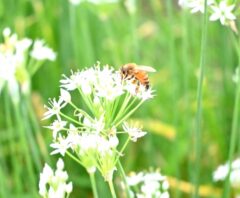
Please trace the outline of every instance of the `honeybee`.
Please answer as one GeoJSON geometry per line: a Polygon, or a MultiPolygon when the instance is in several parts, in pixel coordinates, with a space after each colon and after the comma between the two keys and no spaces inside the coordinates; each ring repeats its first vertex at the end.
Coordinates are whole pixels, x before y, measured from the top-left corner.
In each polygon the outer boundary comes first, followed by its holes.
{"type": "Polygon", "coordinates": [[[149,89],[150,84],[147,72],[155,72],[157,71],[153,68],[149,66],[138,65],[134,63],[128,63],[124,65],[123,65],[120,70],[121,74],[122,80],[133,80],[131,81],[135,84],[137,84],[136,93],[138,90],[140,85],[142,85],[147,89],[145,90],[149,89]]]}

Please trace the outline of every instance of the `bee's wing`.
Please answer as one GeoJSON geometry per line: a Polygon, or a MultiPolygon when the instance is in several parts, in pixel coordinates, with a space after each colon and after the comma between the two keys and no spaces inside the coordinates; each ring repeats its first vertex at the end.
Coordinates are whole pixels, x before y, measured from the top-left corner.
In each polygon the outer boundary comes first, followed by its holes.
{"type": "Polygon", "coordinates": [[[148,72],[156,72],[156,70],[152,67],[143,65],[139,65],[136,67],[140,70],[148,72]]]}

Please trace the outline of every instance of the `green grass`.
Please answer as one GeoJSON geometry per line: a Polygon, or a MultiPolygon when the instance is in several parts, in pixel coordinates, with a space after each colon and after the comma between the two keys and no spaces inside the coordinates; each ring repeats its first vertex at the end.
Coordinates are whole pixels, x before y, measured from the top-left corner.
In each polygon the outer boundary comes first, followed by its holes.
{"type": "MultiPolygon", "coordinates": [[[[143,120],[143,128],[147,120],[154,120],[164,125],[172,127],[176,133],[174,139],[168,139],[169,132],[167,128],[157,128],[156,131],[163,131],[158,134],[150,130],[148,135],[137,143],[128,146],[125,156],[121,160],[125,172],[145,170],[151,167],[161,169],[162,173],[182,181],[193,182],[197,170],[200,198],[202,194],[201,185],[223,189],[224,183],[212,183],[212,173],[218,165],[237,156],[236,147],[239,143],[239,123],[237,117],[239,109],[234,103],[239,101],[239,92],[232,80],[232,75],[239,61],[232,38],[231,30],[216,23],[208,22],[207,51],[201,51],[201,40],[203,28],[200,26],[202,15],[192,15],[187,11],[180,9],[175,1],[137,1],[137,13],[130,15],[123,3],[97,6],[92,4],[84,3],[77,7],[70,5],[67,0],[17,0],[0,0],[0,31],[8,25],[22,37],[43,38],[58,53],[57,60],[53,63],[47,61],[32,79],[33,93],[37,93],[40,98],[40,102],[33,96],[34,112],[28,102],[21,103],[21,108],[17,108],[11,105],[11,100],[5,91],[0,96],[0,197],[9,197],[6,195],[29,195],[33,197],[37,193],[39,173],[45,162],[55,162],[56,157],[47,156],[45,145],[50,152],[51,132],[41,127],[50,123],[41,121],[39,115],[48,98],[58,96],[61,74],[69,75],[71,69],[75,70],[90,66],[99,61],[103,64],[109,64],[117,68],[125,63],[132,62],[153,66],[158,72],[150,76],[151,83],[156,91],[156,97],[143,105],[134,115],[134,119],[143,120]],[[202,92],[202,114],[201,131],[201,138],[196,140],[195,118],[197,111],[197,86],[199,70],[199,63],[201,52],[206,55],[202,92]],[[202,149],[198,152],[196,157],[193,152],[196,144],[202,149]],[[193,160],[198,157],[197,165],[193,160]],[[234,136],[231,141],[231,130],[234,136]],[[24,174],[25,180],[20,179],[24,174]],[[29,110],[24,112],[28,105],[29,110]]],[[[84,169],[69,158],[65,156],[66,168],[74,185],[74,191],[71,197],[88,197],[92,195],[90,179],[84,169]]],[[[185,188],[180,187],[180,183],[171,188],[171,197],[191,197],[191,193],[185,188]]],[[[110,191],[98,174],[96,180],[98,192],[110,197],[110,191]]],[[[214,192],[204,197],[222,197],[214,192]]]]}

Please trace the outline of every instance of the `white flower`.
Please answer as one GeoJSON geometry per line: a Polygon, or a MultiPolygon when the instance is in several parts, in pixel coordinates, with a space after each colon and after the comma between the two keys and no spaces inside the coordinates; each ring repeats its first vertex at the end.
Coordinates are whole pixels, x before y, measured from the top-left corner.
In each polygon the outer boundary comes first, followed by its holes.
{"type": "Polygon", "coordinates": [[[224,165],[219,166],[215,172],[213,174],[213,180],[216,181],[224,180],[226,178],[229,171],[229,165],[226,164],[224,165]]]}
{"type": "Polygon", "coordinates": [[[167,180],[166,180],[162,183],[162,187],[164,190],[168,190],[169,188],[169,184],[167,180]]]}
{"type": "Polygon", "coordinates": [[[67,149],[71,147],[71,145],[69,141],[69,139],[65,139],[61,137],[59,137],[58,140],[59,141],[51,144],[50,145],[51,147],[55,149],[55,150],[51,152],[51,156],[52,155],[60,153],[63,157],[64,156],[67,150],[67,149]]]}
{"type": "Polygon", "coordinates": [[[53,174],[54,174],[52,169],[51,168],[48,164],[45,164],[44,169],[43,167],[43,171],[44,172],[40,173],[39,191],[39,194],[44,197],[46,195],[47,191],[46,184],[50,181],[53,176],[53,174]]]}
{"type": "Polygon", "coordinates": [[[73,73],[73,71],[69,79],[67,76],[63,75],[64,79],[60,80],[61,86],[62,87],[68,90],[68,91],[72,91],[80,87],[82,82],[81,77],[79,74],[80,73],[73,73]]]}
{"type": "Polygon", "coordinates": [[[31,56],[37,60],[44,60],[49,59],[47,60],[54,61],[56,58],[56,53],[50,48],[46,46],[44,46],[44,41],[40,40],[36,40],[34,43],[32,53],[31,51],[31,56]]]}
{"type": "Polygon", "coordinates": [[[113,100],[117,97],[123,94],[124,92],[121,81],[121,77],[119,73],[115,72],[114,72],[113,68],[109,68],[109,66],[105,66],[101,71],[98,67],[96,70],[96,77],[97,81],[94,83],[94,87],[96,92],[96,95],[101,98],[106,98],[106,99],[111,101],[113,100]]]}
{"type": "Polygon", "coordinates": [[[153,93],[154,91],[150,88],[146,89],[146,87],[144,85],[140,84],[139,86],[134,83],[130,80],[131,81],[126,81],[126,83],[124,87],[124,89],[132,95],[138,97],[140,99],[146,101],[144,100],[150,99],[154,97],[153,93]]]}
{"type": "Polygon", "coordinates": [[[110,136],[109,139],[109,143],[111,148],[116,148],[119,143],[119,140],[116,135],[112,135],[114,136],[110,136]]]}
{"type": "Polygon", "coordinates": [[[70,3],[74,5],[76,5],[80,4],[82,0],[69,0],[70,3]]]}
{"type": "Polygon", "coordinates": [[[144,182],[142,186],[141,187],[141,191],[146,195],[152,195],[149,197],[154,196],[155,192],[156,192],[158,191],[160,187],[160,183],[156,181],[147,181],[149,182],[144,182]]]}
{"type": "Polygon", "coordinates": [[[61,80],[61,87],[62,87],[70,91],[80,88],[84,94],[88,95],[92,93],[92,88],[91,84],[93,79],[94,81],[96,77],[95,76],[93,69],[90,69],[79,72],[79,71],[75,73],[72,72],[72,73],[69,79],[67,76],[63,75],[64,79],[61,80]]]}
{"type": "Polygon", "coordinates": [[[86,117],[85,116],[83,122],[84,126],[89,127],[89,130],[97,134],[98,134],[103,130],[105,125],[104,120],[104,113],[100,118],[99,120],[95,119],[92,121],[91,121],[86,117]]]}
{"type": "MultiPolygon", "coordinates": [[[[30,80],[28,72],[32,74],[32,70],[28,66],[29,63],[28,58],[29,54],[28,51],[32,44],[32,40],[28,38],[18,39],[17,34],[11,34],[11,30],[9,28],[5,28],[3,31],[4,43],[0,43],[0,88],[1,90],[5,84],[7,87],[13,101],[15,103],[19,102],[20,94],[24,94],[29,93],[30,85],[30,80]]],[[[40,66],[37,62],[31,66],[35,67],[36,65],[40,66]]],[[[41,55],[44,53],[40,53],[41,55]]]]}
{"type": "Polygon", "coordinates": [[[139,87],[139,94],[138,92],[137,97],[139,97],[141,99],[145,101],[146,100],[150,99],[154,97],[153,92],[154,91],[150,88],[146,90],[145,86],[140,85],[142,86],[139,87]]]}
{"type": "Polygon", "coordinates": [[[233,5],[229,5],[228,6],[227,1],[224,0],[219,3],[219,6],[212,6],[212,8],[211,6],[213,13],[210,17],[210,21],[213,21],[220,20],[221,24],[223,25],[227,25],[227,22],[230,21],[235,20],[236,18],[236,17],[232,12],[235,6],[233,3],[233,5]]]}
{"type": "Polygon", "coordinates": [[[110,141],[109,141],[103,137],[99,136],[97,140],[97,151],[103,158],[107,155],[112,156],[112,153],[110,141]]]}
{"type": "Polygon", "coordinates": [[[22,53],[28,49],[31,45],[32,44],[32,40],[28,38],[23,38],[25,39],[19,40],[20,41],[16,42],[15,49],[16,47],[16,52],[17,54],[21,54],[21,56],[23,56],[22,53]]]}
{"type": "MultiPolygon", "coordinates": [[[[189,2],[188,7],[191,8],[191,12],[194,13],[199,12],[204,13],[205,10],[204,9],[205,0],[193,0],[189,2]]],[[[208,0],[207,2],[207,6],[211,5],[211,3],[212,5],[214,1],[212,0],[208,0]]]]}
{"type": "Polygon", "coordinates": [[[149,173],[144,176],[144,181],[147,181],[145,182],[150,181],[163,181],[167,178],[164,176],[163,176],[158,172],[151,172],[153,173],[149,173]]]}
{"type": "Polygon", "coordinates": [[[136,4],[136,0],[125,0],[124,3],[127,9],[130,14],[134,14],[136,12],[137,8],[136,4]]]}
{"type": "Polygon", "coordinates": [[[230,181],[233,188],[239,188],[240,186],[240,169],[236,169],[232,171],[230,175],[230,181]]]}
{"type": "Polygon", "coordinates": [[[238,83],[239,79],[239,68],[238,66],[235,70],[235,72],[232,77],[232,79],[234,83],[238,83]]]}
{"type": "Polygon", "coordinates": [[[127,182],[129,186],[134,186],[138,184],[143,181],[143,172],[141,172],[137,174],[136,173],[132,173],[128,178],[127,176],[127,182]]]}
{"type": "Polygon", "coordinates": [[[163,192],[165,193],[162,193],[160,198],[169,198],[170,196],[168,192],[163,192]]]}
{"type": "Polygon", "coordinates": [[[182,8],[187,8],[189,5],[190,0],[179,0],[178,2],[179,6],[184,7],[182,8]]]}
{"type": "Polygon", "coordinates": [[[127,182],[129,186],[133,196],[131,197],[144,198],[150,198],[154,197],[159,198],[169,198],[169,194],[167,190],[168,190],[169,186],[168,181],[167,181],[165,176],[162,175],[158,172],[148,172],[144,173],[144,172],[137,173],[139,174],[134,173],[127,177],[127,182]]]}
{"type": "Polygon", "coordinates": [[[71,182],[65,186],[65,191],[68,193],[66,194],[70,194],[72,192],[73,188],[72,182],[71,182]]]}
{"type": "Polygon", "coordinates": [[[71,182],[67,184],[68,175],[66,171],[63,170],[64,166],[64,163],[62,159],[60,157],[59,160],[57,162],[57,170],[54,172],[49,165],[45,164],[43,171],[40,175],[39,188],[39,193],[42,197],[53,198],[65,198],[67,193],[67,197],[72,191],[72,182],[71,182]]]}
{"type": "Polygon", "coordinates": [[[64,128],[66,126],[67,122],[66,121],[56,120],[51,124],[53,125],[46,127],[48,128],[52,130],[53,130],[53,137],[55,141],[57,137],[57,132],[58,132],[64,128]]]}
{"type": "Polygon", "coordinates": [[[240,184],[240,176],[239,178],[240,172],[240,160],[239,158],[235,160],[234,160],[231,165],[228,162],[226,164],[222,165],[219,166],[215,172],[214,170],[213,176],[213,180],[216,181],[224,181],[227,177],[229,173],[230,170],[230,165],[231,167],[230,180],[231,186],[234,188],[239,188],[240,184]]]}
{"type": "Polygon", "coordinates": [[[82,134],[80,139],[79,140],[80,151],[83,152],[85,152],[91,149],[92,150],[96,150],[98,142],[99,142],[99,135],[95,134],[82,134]]]}
{"type": "Polygon", "coordinates": [[[57,169],[59,170],[63,170],[64,166],[64,162],[60,157],[59,160],[57,162],[57,169]]]}
{"type": "Polygon", "coordinates": [[[49,99],[49,103],[48,101],[50,107],[46,106],[44,106],[48,111],[47,110],[44,114],[44,118],[42,119],[47,119],[53,116],[53,114],[54,116],[55,114],[60,121],[60,111],[66,104],[62,99],[61,97],[57,102],[55,98],[52,99],[49,99]]]}
{"type": "Polygon", "coordinates": [[[132,126],[131,126],[126,122],[123,123],[123,128],[125,132],[127,132],[130,138],[133,142],[136,142],[138,138],[145,136],[148,133],[141,130],[142,129],[132,126]]]}
{"type": "Polygon", "coordinates": [[[69,92],[63,89],[60,89],[60,94],[61,92],[60,98],[67,103],[70,103],[71,101],[71,96],[69,92]]]}
{"type": "Polygon", "coordinates": [[[18,103],[19,101],[19,85],[16,78],[15,73],[16,73],[17,59],[15,55],[10,54],[6,54],[0,53],[0,79],[2,82],[2,86],[6,84],[9,91],[12,99],[15,102],[13,103],[18,103]]]}
{"type": "Polygon", "coordinates": [[[7,28],[4,28],[3,33],[4,38],[5,37],[9,37],[11,34],[11,29],[9,27],[5,27],[7,28]]]}

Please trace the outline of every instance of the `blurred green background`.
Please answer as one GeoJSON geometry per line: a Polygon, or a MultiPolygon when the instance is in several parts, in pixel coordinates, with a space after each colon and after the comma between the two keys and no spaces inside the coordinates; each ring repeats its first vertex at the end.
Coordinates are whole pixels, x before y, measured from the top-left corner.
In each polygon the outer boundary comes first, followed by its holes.
{"type": "MultiPolygon", "coordinates": [[[[124,0],[117,3],[108,3],[96,4],[84,2],[76,6],[71,4],[66,0],[0,0],[0,31],[8,26],[21,37],[41,38],[57,52],[57,60],[53,62],[46,62],[32,80],[32,96],[30,102],[32,115],[20,115],[32,118],[24,124],[20,120],[16,121],[6,118],[15,115],[13,106],[9,113],[4,106],[4,96],[0,95],[0,197],[37,197],[39,173],[46,161],[54,166],[57,157],[49,155],[52,133],[41,126],[50,125],[50,121],[41,121],[44,110],[43,105],[49,97],[57,97],[59,93],[59,82],[62,74],[70,75],[70,71],[92,66],[97,61],[119,68],[124,64],[130,62],[154,67],[158,71],[150,76],[151,83],[156,92],[156,97],[146,102],[134,115],[133,119],[139,121],[149,133],[146,137],[136,143],[130,144],[121,160],[126,173],[137,171],[160,168],[163,175],[169,176],[171,197],[190,197],[193,174],[194,123],[196,110],[197,81],[200,56],[201,30],[202,16],[197,14],[193,15],[179,7],[177,0],[140,0],[136,1],[135,7],[127,7],[124,0]],[[25,141],[16,135],[19,127],[28,128],[34,135],[25,134],[25,141]],[[29,164],[34,164],[30,176],[26,170],[25,164],[29,159],[29,164]],[[21,151],[30,146],[28,160],[23,160],[25,153],[21,151]],[[34,146],[39,155],[39,159],[33,154],[34,146]]],[[[208,23],[207,56],[203,89],[203,111],[202,136],[200,140],[202,147],[200,169],[200,197],[220,197],[223,184],[219,183],[215,184],[212,179],[212,173],[218,165],[225,162],[228,158],[229,147],[235,89],[235,85],[232,81],[232,76],[237,65],[237,58],[231,38],[231,30],[222,26],[218,23],[208,23]]],[[[74,190],[70,197],[92,197],[90,182],[86,171],[69,158],[65,157],[66,168],[74,185],[74,190]]],[[[100,193],[107,197],[111,197],[107,186],[99,174],[98,183],[100,193]]],[[[116,176],[116,187],[118,184],[118,177],[116,176]]]]}

